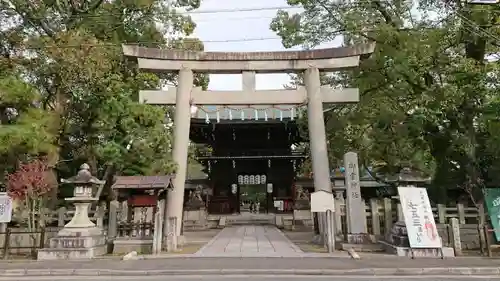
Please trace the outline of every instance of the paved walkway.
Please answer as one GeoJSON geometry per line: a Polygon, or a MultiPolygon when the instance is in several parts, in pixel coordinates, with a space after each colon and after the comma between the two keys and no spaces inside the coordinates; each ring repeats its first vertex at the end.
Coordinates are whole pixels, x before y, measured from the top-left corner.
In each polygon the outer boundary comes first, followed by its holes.
{"type": "Polygon", "coordinates": [[[303,252],[295,245],[278,229],[274,226],[259,226],[255,225],[249,226],[240,226],[226,227],[206,245],[194,255],[202,257],[299,257],[303,252]]]}

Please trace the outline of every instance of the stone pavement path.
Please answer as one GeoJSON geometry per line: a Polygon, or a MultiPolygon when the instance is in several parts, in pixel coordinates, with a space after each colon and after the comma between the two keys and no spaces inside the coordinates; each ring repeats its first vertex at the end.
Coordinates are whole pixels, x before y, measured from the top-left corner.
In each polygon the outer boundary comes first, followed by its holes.
{"type": "Polygon", "coordinates": [[[248,225],[242,226],[234,226],[225,228],[206,245],[194,255],[202,257],[299,257],[303,252],[295,245],[278,229],[274,226],[248,225]]]}

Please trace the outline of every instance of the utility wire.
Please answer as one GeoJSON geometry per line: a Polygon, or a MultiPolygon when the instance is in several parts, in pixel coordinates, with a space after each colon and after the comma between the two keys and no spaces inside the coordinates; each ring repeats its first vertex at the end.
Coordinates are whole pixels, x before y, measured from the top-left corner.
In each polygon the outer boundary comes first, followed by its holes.
{"type": "MultiPolygon", "coordinates": [[[[294,9],[303,9],[303,6],[272,6],[268,7],[243,8],[229,9],[196,10],[188,11],[182,11],[182,7],[174,8],[169,11],[160,13],[156,12],[155,15],[166,15],[173,14],[188,15],[211,14],[231,13],[265,11],[285,10],[294,9]]],[[[104,11],[100,13],[102,11],[97,10],[94,14],[91,13],[67,16],[63,18],[97,18],[105,16],[123,15],[122,11],[118,12],[114,12],[104,11]]],[[[373,2],[372,0],[360,0],[353,3],[340,4],[340,6],[358,6],[364,4],[369,4],[373,2]]],[[[149,9],[154,9],[157,7],[151,6],[146,7],[135,9],[127,9],[126,11],[130,13],[133,12],[143,12],[149,9]]],[[[477,11],[484,10],[489,10],[496,13],[500,13],[500,10],[491,10],[491,8],[485,6],[473,9],[477,11]]],[[[34,17],[34,19],[44,19],[46,18],[42,15],[38,17],[34,17]]]]}
{"type": "MultiPolygon", "coordinates": [[[[219,14],[236,13],[269,11],[286,10],[292,10],[303,9],[302,7],[288,6],[275,6],[271,7],[249,8],[227,9],[205,10],[182,11],[182,9],[176,9],[174,8],[167,11],[159,12],[158,11],[152,12],[148,11],[148,9],[159,9],[151,6],[139,9],[129,9],[125,11],[130,14],[135,12],[139,13],[144,12],[151,13],[151,16],[158,16],[165,15],[163,16],[174,15],[181,15],[183,16],[200,15],[219,14]]],[[[112,11],[101,11],[97,10],[92,13],[73,15],[66,16],[58,15],[62,18],[67,19],[75,19],[98,18],[102,18],[108,16],[126,16],[123,11],[116,12],[112,11]]],[[[41,15],[31,18],[40,20],[42,19],[46,19],[46,15],[41,15]]]]}
{"type": "MultiPolygon", "coordinates": [[[[150,42],[147,41],[143,42],[127,42],[113,43],[91,44],[77,44],[73,45],[69,44],[63,45],[56,45],[34,46],[27,47],[27,49],[58,48],[68,48],[91,47],[107,47],[118,46],[122,44],[138,44],[165,45],[165,42],[150,42]]],[[[300,8],[302,7],[280,6],[273,7],[250,8],[238,9],[228,9],[192,11],[186,13],[189,14],[208,14],[227,13],[242,12],[259,11],[272,10],[287,9],[300,8]]],[[[276,40],[283,40],[279,37],[259,37],[257,38],[246,38],[222,40],[206,40],[202,43],[224,43],[247,42],[257,41],[276,40]]],[[[485,36],[498,40],[500,39],[492,34],[487,32],[478,25],[474,27],[474,23],[458,13],[455,15],[462,19],[466,24],[480,32],[485,36]]],[[[245,18],[246,17],[239,18],[235,17],[230,20],[260,19],[263,17],[251,17],[245,18]]],[[[365,3],[371,3],[371,0],[363,0],[352,4],[356,6],[365,3]]],[[[87,15],[82,17],[102,17],[110,14],[109,12],[102,15],[87,15]]],[[[490,8],[485,7],[483,8],[474,8],[473,11],[478,11],[487,9],[491,12],[490,8]]],[[[125,25],[125,23],[118,23],[117,26],[125,25]]],[[[198,38],[183,38],[188,40],[198,38]]],[[[475,33],[470,28],[468,31],[475,33]]],[[[344,6],[351,6],[351,4],[347,4],[344,6]]],[[[110,23],[105,21],[104,21],[101,23],[110,23]]],[[[372,28],[370,31],[377,30],[372,28]]],[[[204,22],[201,18],[199,21],[204,22]]],[[[367,31],[364,28],[363,31],[367,31]]]]}
{"type": "MultiPolygon", "coordinates": [[[[123,44],[138,45],[146,45],[144,44],[153,45],[166,45],[166,42],[156,41],[134,41],[132,42],[125,42],[115,43],[107,42],[109,43],[86,44],[66,44],[62,45],[52,44],[40,46],[26,46],[25,49],[30,50],[38,49],[59,48],[63,49],[66,48],[100,47],[100,48],[113,47],[118,47],[123,44]]],[[[193,40],[198,40],[202,43],[226,43],[247,42],[260,41],[279,40],[283,39],[279,37],[268,37],[246,38],[237,39],[219,40],[208,40],[202,41],[197,38],[190,38],[184,37],[179,39],[179,41],[186,40],[186,41],[193,40]]],[[[170,41],[176,41],[175,40],[170,41]]]]}

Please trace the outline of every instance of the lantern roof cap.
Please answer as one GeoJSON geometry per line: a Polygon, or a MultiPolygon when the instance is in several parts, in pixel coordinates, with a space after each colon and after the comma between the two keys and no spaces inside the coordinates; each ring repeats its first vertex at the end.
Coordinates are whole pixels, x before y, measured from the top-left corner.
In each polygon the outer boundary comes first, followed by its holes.
{"type": "Polygon", "coordinates": [[[92,175],[90,171],[90,166],[86,163],[85,163],[80,166],[80,169],[76,176],[66,179],[61,179],[62,184],[63,183],[67,183],[77,185],[102,185],[106,182],[101,180],[100,180],[92,175]]]}

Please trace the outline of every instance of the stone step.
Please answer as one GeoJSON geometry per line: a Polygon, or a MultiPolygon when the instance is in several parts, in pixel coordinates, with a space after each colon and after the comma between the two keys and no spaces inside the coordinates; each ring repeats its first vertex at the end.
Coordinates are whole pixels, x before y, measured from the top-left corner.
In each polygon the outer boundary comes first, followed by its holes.
{"type": "Polygon", "coordinates": [[[268,221],[238,221],[236,222],[229,222],[228,225],[235,225],[233,226],[240,225],[272,225],[272,223],[268,221]]]}
{"type": "Polygon", "coordinates": [[[226,224],[231,225],[269,225],[273,224],[273,220],[271,219],[266,219],[258,218],[260,219],[254,218],[255,219],[249,218],[227,218],[226,224]]]}
{"type": "Polygon", "coordinates": [[[369,244],[355,244],[345,243],[341,243],[342,250],[346,251],[350,249],[354,249],[357,252],[384,252],[385,249],[384,249],[383,245],[377,243],[369,244]]]}

